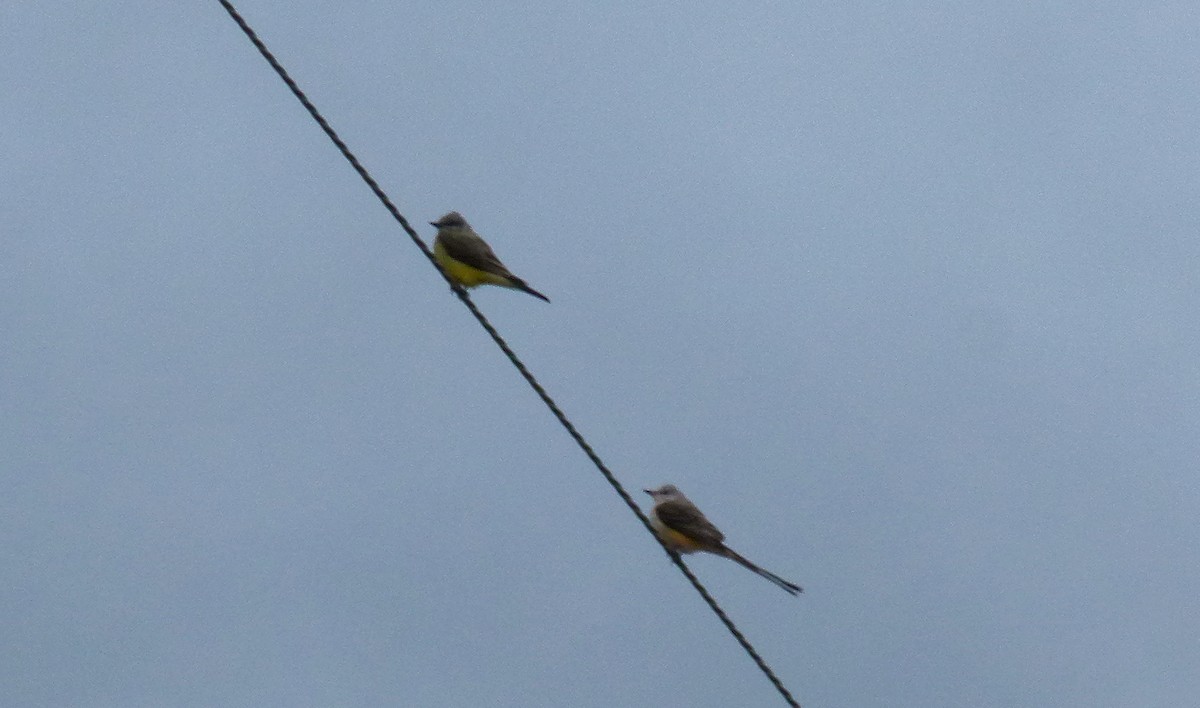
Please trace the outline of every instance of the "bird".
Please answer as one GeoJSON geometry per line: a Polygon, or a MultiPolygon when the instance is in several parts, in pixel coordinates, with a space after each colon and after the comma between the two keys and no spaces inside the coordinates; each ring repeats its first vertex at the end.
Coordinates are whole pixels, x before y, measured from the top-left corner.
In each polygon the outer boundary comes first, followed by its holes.
{"type": "Polygon", "coordinates": [[[643,489],[655,501],[649,519],[652,527],[666,546],[673,551],[681,553],[708,552],[731,559],[759,575],[769,580],[794,596],[803,592],[802,588],[754,564],[724,544],[724,534],[704,516],[696,506],[672,484],[666,484],[656,489],[643,489]]]}
{"type": "Polygon", "coordinates": [[[433,252],[436,260],[449,277],[456,283],[466,288],[471,288],[483,284],[491,284],[523,291],[549,303],[548,297],[529,286],[525,281],[511,273],[495,254],[490,246],[478,235],[458,212],[452,211],[429,224],[439,229],[434,244],[433,252]]]}

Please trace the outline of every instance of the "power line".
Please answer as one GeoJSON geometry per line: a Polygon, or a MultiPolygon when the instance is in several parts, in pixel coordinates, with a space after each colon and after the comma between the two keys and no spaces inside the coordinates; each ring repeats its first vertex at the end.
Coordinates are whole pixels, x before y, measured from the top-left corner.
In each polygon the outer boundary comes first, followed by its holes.
{"type": "Polygon", "coordinates": [[[228,13],[386,208],[490,336],[620,497],[688,579],[718,617],[790,706],[800,708],[800,705],[677,553],[668,547],[654,530],[645,514],[585,439],[474,303],[464,289],[451,279],[419,236],[364,167],[236,9],[228,0],[217,0],[228,13]]]}

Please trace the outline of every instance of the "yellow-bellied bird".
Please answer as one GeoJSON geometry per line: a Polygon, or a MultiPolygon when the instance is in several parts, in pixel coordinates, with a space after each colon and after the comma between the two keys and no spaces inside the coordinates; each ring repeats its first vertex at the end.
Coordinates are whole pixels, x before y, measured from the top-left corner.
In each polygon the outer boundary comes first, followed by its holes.
{"type": "Polygon", "coordinates": [[[430,224],[438,229],[433,248],[434,255],[440,265],[455,282],[468,289],[482,284],[491,284],[523,291],[549,303],[546,296],[527,285],[525,281],[511,273],[495,254],[489,245],[478,235],[458,212],[450,212],[430,224]]]}

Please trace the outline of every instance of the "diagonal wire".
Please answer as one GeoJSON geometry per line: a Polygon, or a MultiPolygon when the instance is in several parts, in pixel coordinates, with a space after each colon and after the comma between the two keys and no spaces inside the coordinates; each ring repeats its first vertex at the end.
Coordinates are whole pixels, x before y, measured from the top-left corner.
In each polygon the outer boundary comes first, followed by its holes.
{"type": "Polygon", "coordinates": [[[789,705],[796,708],[800,705],[677,553],[666,546],[650,524],[649,520],[627,491],[586,440],[470,298],[466,290],[451,279],[435,258],[433,254],[386,194],[291,77],[229,0],[217,0],[254,45],[402,228],[444,279],[489,335],[633,513],[660,545],[789,705]]]}

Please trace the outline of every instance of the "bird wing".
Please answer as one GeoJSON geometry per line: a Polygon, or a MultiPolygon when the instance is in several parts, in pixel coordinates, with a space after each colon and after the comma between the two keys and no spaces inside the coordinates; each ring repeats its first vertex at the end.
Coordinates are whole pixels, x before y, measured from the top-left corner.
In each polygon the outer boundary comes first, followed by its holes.
{"type": "Polygon", "coordinates": [[[655,512],[662,523],[668,527],[694,540],[713,546],[720,546],[724,539],[724,534],[710,522],[697,507],[690,503],[675,501],[666,501],[656,507],[655,512]]]}
{"type": "Polygon", "coordinates": [[[480,237],[473,233],[452,233],[440,233],[438,238],[442,243],[447,255],[457,261],[485,272],[506,277],[512,277],[511,273],[498,258],[488,244],[480,237]]]}

